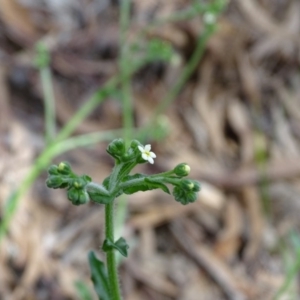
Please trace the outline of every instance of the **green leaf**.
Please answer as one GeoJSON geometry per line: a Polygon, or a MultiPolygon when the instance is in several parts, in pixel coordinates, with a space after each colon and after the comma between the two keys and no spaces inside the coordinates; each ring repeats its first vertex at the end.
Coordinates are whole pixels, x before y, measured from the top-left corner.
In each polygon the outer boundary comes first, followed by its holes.
{"type": "Polygon", "coordinates": [[[98,296],[99,300],[111,300],[109,296],[109,287],[107,275],[105,267],[103,262],[98,259],[95,254],[91,251],[88,256],[91,274],[91,279],[94,285],[94,288],[98,296]]]}
{"type": "Polygon", "coordinates": [[[76,281],[75,284],[75,286],[79,299],[84,300],[93,300],[93,297],[88,285],[87,285],[82,281],[76,281]]]}
{"type": "Polygon", "coordinates": [[[111,240],[107,239],[106,238],[103,244],[102,249],[105,252],[112,250],[110,249],[115,249],[121,253],[124,257],[126,257],[128,256],[128,252],[129,246],[126,242],[126,240],[122,237],[121,236],[114,244],[111,240]]]}
{"type": "Polygon", "coordinates": [[[152,189],[158,188],[162,189],[165,193],[170,194],[170,192],[167,186],[161,182],[157,181],[157,180],[152,178],[147,177],[145,178],[145,182],[146,182],[150,184],[155,188],[152,189]]]}
{"type": "Polygon", "coordinates": [[[102,191],[98,189],[93,187],[88,187],[87,189],[87,193],[88,193],[92,201],[102,204],[107,204],[113,201],[113,199],[112,197],[107,194],[109,193],[100,192],[102,191]]]}
{"type": "Polygon", "coordinates": [[[122,237],[120,238],[116,241],[114,245],[115,245],[115,249],[119,251],[124,257],[127,257],[128,256],[128,252],[129,246],[126,242],[126,240],[122,237]]]}

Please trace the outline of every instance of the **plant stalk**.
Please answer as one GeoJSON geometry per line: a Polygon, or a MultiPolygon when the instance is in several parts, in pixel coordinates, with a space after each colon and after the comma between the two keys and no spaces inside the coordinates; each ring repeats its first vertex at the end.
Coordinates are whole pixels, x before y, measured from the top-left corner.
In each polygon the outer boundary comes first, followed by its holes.
{"type": "Polygon", "coordinates": [[[55,114],[55,100],[53,87],[52,80],[52,76],[51,71],[49,67],[45,67],[45,68],[40,69],[40,76],[42,87],[45,109],[45,137],[47,144],[50,144],[55,137],[56,133],[55,114]]]}
{"type": "MultiPolygon", "coordinates": [[[[120,291],[118,275],[117,270],[117,266],[115,254],[115,251],[116,250],[112,249],[106,252],[106,258],[108,275],[108,279],[110,292],[111,300],[122,300],[120,291]]],[[[110,240],[110,241],[114,242],[114,200],[110,203],[105,205],[105,231],[106,239],[110,240]]]]}

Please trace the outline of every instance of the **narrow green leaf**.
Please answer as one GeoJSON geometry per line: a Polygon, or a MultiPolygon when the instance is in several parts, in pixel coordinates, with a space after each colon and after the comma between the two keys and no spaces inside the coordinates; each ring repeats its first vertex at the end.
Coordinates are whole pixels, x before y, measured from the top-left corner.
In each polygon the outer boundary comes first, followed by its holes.
{"type": "Polygon", "coordinates": [[[104,263],[97,258],[93,251],[90,251],[88,257],[91,273],[91,279],[94,285],[94,288],[98,296],[99,300],[111,300],[109,296],[109,288],[107,275],[104,263]]]}
{"type": "Polygon", "coordinates": [[[84,300],[93,300],[93,297],[91,292],[88,286],[82,281],[76,281],[75,284],[75,286],[79,299],[84,300]]]}
{"type": "Polygon", "coordinates": [[[162,189],[165,193],[170,194],[170,192],[167,186],[164,184],[155,180],[156,179],[148,178],[149,177],[145,178],[145,182],[147,182],[147,183],[152,185],[154,188],[158,188],[162,189]]]}

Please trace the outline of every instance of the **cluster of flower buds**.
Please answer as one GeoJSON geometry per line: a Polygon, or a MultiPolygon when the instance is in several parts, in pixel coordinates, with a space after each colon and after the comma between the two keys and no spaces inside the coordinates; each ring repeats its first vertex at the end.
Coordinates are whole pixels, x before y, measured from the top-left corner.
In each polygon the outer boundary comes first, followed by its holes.
{"type": "Polygon", "coordinates": [[[89,200],[89,196],[86,190],[86,185],[91,182],[91,178],[86,175],[79,176],[73,173],[70,166],[67,162],[61,162],[58,166],[52,165],[48,170],[49,176],[46,182],[47,186],[55,189],[59,188],[64,189],[65,187],[68,191],[67,194],[70,201],[75,205],[86,204],[89,200]]]}
{"type": "Polygon", "coordinates": [[[152,160],[157,156],[152,152],[150,151],[151,147],[150,145],[143,146],[140,142],[136,140],[132,140],[128,149],[127,150],[125,146],[125,142],[123,139],[119,138],[112,141],[108,146],[106,150],[112,157],[116,159],[117,163],[121,163],[135,162],[135,164],[139,164],[144,163],[148,161],[151,163],[155,162],[152,160]]]}
{"type": "Polygon", "coordinates": [[[178,184],[174,187],[173,191],[173,195],[176,201],[177,201],[184,205],[195,202],[197,198],[197,194],[200,190],[200,186],[198,182],[194,180],[186,179],[181,179],[178,184]]]}
{"type": "Polygon", "coordinates": [[[196,181],[183,178],[189,175],[190,171],[190,167],[186,163],[182,163],[176,166],[173,170],[153,175],[137,174],[129,175],[131,171],[137,164],[147,162],[153,164],[156,156],[151,150],[151,145],[142,146],[138,140],[133,140],[127,150],[123,139],[116,139],[107,146],[107,151],[115,160],[115,166],[111,175],[106,178],[101,185],[91,182],[91,178],[86,175],[79,176],[73,173],[69,164],[64,161],[57,166],[53,165],[48,169],[49,177],[46,182],[48,188],[67,188],[67,192],[68,198],[73,204],[78,205],[87,203],[90,199],[98,203],[105,204],[109,203],[122,194],[132,194],[141,191],[146,191],[156,189],[160,189],[166,193],[171,194],[167,185],[174,185],[173,193],[175,200],[185,205],[196,201],[197,197],[197,193],[200,189],[200,184],[196,181]]]}

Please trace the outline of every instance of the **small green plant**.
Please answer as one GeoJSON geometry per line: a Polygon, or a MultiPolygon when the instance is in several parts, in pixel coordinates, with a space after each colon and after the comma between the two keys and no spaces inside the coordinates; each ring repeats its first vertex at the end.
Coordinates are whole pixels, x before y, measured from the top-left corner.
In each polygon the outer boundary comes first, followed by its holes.
{"type": "Polygon", "coordinates": [[[143,146],[138,140],[132,140],[127,150],[124,139],[115,139],[107,146],[107,152],[115,159],[115,165],[110,175],[104,179],[103,184],[96,184],[88,175],[78,175],[73,172],[70,165],[66,162],[62,162],[58,165],[52,165],[48,170],[49,176],[46,183],[49,188],[56,188],[67,189],[67,198],[75,205],[87,204],[90,200],[105,205],[105,239],[102,246],[102,250],[106,253],[106,269],[102,262],[98,260],[92,251],[89,255],[89,260],[92,276],[91,276],[97,294],[101,300],[117,300],[121,299],[115,254],[115,250],[119,252],[127,258],[127,252],[129,247],[124,238],[120,238],[116,241],[114,237],[114,202],[116,198],[123,194],[131,195],[139,191],[146,191],[156,189],[160,189],[166,193],[171,194],[167,185],[173,186],[173,193],[174,199],[184,205],[196,201],[200,186],[199,182],[184,178],[190,173],[190,167],[184,163],[179,164],[172,170],[157,174],[151,175],[147,175],[138,173],[131,175],[130,173],[136,165],[148,162],[153,164],[156,156],[151,150],[151,145],[143,146]]]}

